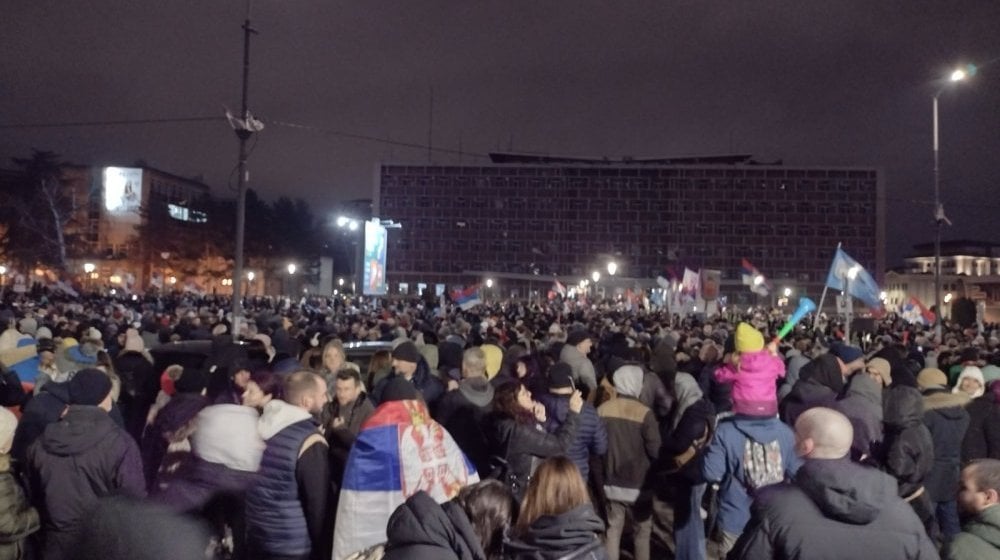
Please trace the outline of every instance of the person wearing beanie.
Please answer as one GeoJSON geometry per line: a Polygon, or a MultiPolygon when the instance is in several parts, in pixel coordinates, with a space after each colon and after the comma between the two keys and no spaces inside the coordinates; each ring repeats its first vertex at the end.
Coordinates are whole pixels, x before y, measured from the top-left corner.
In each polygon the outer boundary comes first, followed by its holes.
{"type": "Polygon", "coordinates": [[[604,492],[607,498],[608,519],[607,542],[608,557],[612,560],[618,560],[620,553],[620,543],[627,515],[633,520],[634,559],[639,560],[648,560],[650,556],[650,540],[652,528],[652,489],[647,480],[647,475],[652,464],[658,457],[661,444],[661,439],[657,421],[653,411],[638,400],[642,387],[643,372],[641,366],[625,365],[616,369],[612,375],[617,397],[599,406],[597,413],[604,421],[607,429],[608,449],[605,459],[605,479],[604,492]]]}
{"type": "Polygon", "coordinates": [[[573,372],[574,381],[579,389],[584,393],[587,401],[593,403],[596,397],[596,390],[598,385],[596,372],[593,364],[588,356],[593,346],[593,339],[586,330],[580,328],[569,331],[566,342],[559,354],[559,361],[569,364],[573,372]]]}
{"type": "Polygon", "coordinates": [[[969,365],[964,367],[957,380],[952,392],[954,393],[963,392],[968,395],[973,399],[977,398],[983,395],[985,391],[985,383],[984,376],[980,368],[976,366],[969,365]]]}
{"type": "Polygon", "coordinates": [[[746,323],[740,323],[737,327],[735,337],[735,351],[731,362],[716,369],[714,375],[715,380],[720,383],[732,383],[733,413],[756,417],[774,417],[778,414],[777,381],[785,376],[784,364],[771,348],[765,348],[763,335],[754,327],[746,323]]]}
{"type": "Polygon", "coordinates": [[[875,357],[868,361],[865,367],[865,372],[884,389],[892,385],[891,364],[883,358],[875,357]]]}
{"type": "Polygon", "coordinates": [[[26,467],[35,503],[45,504],[41,511],[45,530],[42,558],[60,560],[71,557],[74,544],[79,537],[79,528],[87,515],[104,497],[119,495],[143,498],[146,494],[139,449],[129,434],[115,423],[108,414],[111,409],[111,381],[105,373],[96,369],[85,369],[76,373],[68,384],[70,405],[60,421],[47,426],[42,436],[29,448],[26,467]]]}
{"type": "MultiPolygon", "coordinates": [[[[606,428],[593,405],[585,402],[579,414],[579,423],[576,435],[566,454],[579,469],[584,480],[589,480],[591,457],[603,457],[607,452],[608,441],[606,428]]],[[[575,388],[571,366],[562,362],[557,362],[548,369],[548,392],[539,395],[537,400],[544,406],[546,412],[544,426],[547,433],[555,433],[564,424],[569,413],[569,403],[575,388]]]]}
{"type": "Polygon", "coordinates": [[[962,464],[967,464],[971,461],[978,459],[1000,459],[1000,383],[993,381],[986,381],[986,390],[983,395],[973,399],[965,408],[970,417],[969,425],[962,443],[962,464]]]}
{"type": "Polygon", "coordinates": [[[400,378],[412,384],[420,394],[427,406],[433,408],[445,391],[445,387],[438,377],[432,373],[426,361],[412,341],[407,340],[397,345],[392,351],[391,360],[393,370],[390,375],[380,380],[373,389],[371,395],[373,402],[376,406],[385,400],[383,393],[393,379],[400,378]]]}
{"type": "Polygon", "coordinates": [[[864,367],[864,354],[860,348],[840,342],[833,343],[829,350],[830,354],[837,358],[843,374],[845,378],[864,367]]]}
{"type": "Polygon", "coordinates": [[[10,454],[14,436],[18,423],[17,417],[5,408],[0,408],[0,558],[11,559],[22,558],[25,537],[37,531],[40,527],[39,515],[36,509],[30,505],[21,486],[12,470],[10,454]]]}
{"type": "Polygon", "coordinates": [[[964,392],[952,393],[947,386],[948,378],[944,372],[935,368],[926,368],[917,375],[917,381],[923,395],[924,421],[931,433],[934,445],[934,464],[925,481],[925,486],[929,497],[935,508],[935,512],[942,537],[946,541],[961,531],[954,489],[958,487],[961,461],[961,447],[970,422],[970,415],[965,408],[970,402],[970,396],[964,392]]]}

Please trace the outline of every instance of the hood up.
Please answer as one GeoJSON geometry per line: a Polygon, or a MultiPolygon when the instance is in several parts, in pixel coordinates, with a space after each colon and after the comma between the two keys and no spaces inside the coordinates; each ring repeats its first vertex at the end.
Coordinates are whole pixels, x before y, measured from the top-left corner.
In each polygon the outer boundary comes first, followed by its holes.
{"type": "Polygon", "coordinates": [[[825,516],[835,520],[856,525],[863,525],[871,523],[880,515],[883,506],[896,497],[897,483],[892,477],[880,471],[854,464],[847,458],[829,460],[821,459],[808,459],[798,471],[795,482],[816,504],[825,516]]]}
{"type": "Polygon", "coordinates": [[[70,407],[65,416],[59,421],[46,427],[42,439],[42,445],[46,451],[59,456],[71,456],[80,454],[96,446],[103,440],[113,435],[116,426],[106,411],[96,406],[86,406],[76,405],[70,407]]]}
{"type": "Polygon", "coordinates": [[[488,405],[492,402],[494,395],[494,388],[488,380],[482,377],[475,377],[462,380],[459,384],[459,391],[473,404],[478,407],[484,407],[488,405]]]}

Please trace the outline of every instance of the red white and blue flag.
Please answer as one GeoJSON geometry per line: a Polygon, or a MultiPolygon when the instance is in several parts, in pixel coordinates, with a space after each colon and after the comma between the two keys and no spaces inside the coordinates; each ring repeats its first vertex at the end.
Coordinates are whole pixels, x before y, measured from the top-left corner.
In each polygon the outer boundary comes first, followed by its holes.
{"type": "Polygon", "coordinates": [[[455,303],[464,311],[468,310],[482,303],[479,292],[479,285],[474,285],[461,290],[457,289],[451,292],[451,300],[455,303]]]}
{"type": "Polygon", "coordinates": [[[765,297],[769,294],[771,285],[767,280],[752,263],[750,263],[747,259],[743,258],[741,262],[742,270],[741,269],[742,284],[749,286],[751,291],[756,294],[765,297]]]}
{"type": "Polygon", "coordinates": [[[440,504],[453,499],[464,486],[480,481],[477,472],[448,432],[432,418],[421,400],[388,401],[380,406],[364,424],[351,450],[346,464],[337,512],[333,548],[333,560],[339,560],[353,553],[386,541],[386,528],[390,515],[411,496],[422,489],[440,504]]]}
{"type": "Polygon", "coordinates": [[[914,296],[910,296],[907,302],[901,307],[901,316],[910,323],[915,323],[920,322],[926,325],[934,324],[936,317],[934,313],[924,306],[920,300],[914,296]]]}

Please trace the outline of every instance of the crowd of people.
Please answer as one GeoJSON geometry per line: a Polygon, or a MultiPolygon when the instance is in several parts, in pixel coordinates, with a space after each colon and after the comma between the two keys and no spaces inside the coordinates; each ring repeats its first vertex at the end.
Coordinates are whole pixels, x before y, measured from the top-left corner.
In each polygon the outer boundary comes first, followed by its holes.
{"type": "Polygon", "coordinates": [[[717,316],[683,316],[610,301],[580,305],[573,301],[497,302],[468,310],[421,301],[385,301],[247,299],[245,318],[234,325],[225,298],[173,296],[115,299],[95,295],[72,298],[37,292],[29,296],[8,294],[0,307],[0,364],[0,558],[462,559],[467,560],[710,558],[1000,558],[1000,430],[1000,327],[945,324],[939,340],[929,327],[888,315],[848,340],[836,318],[808,317],[781,341],[775,337],[785,318],[780,312],[760,309],[717,316]],[[360,341],[382,341],[387,348],[353,362],[349,350],[360,341]],[[171,353],[171,344],[204,340],[203,354],[171,353]]]}

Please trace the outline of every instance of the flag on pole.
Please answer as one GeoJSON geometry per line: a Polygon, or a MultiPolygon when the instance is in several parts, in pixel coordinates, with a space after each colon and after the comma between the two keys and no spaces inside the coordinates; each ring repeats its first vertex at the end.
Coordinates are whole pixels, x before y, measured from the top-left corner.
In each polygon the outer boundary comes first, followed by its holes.
{"type": "Polygon", "coordinates": [[[553,291],[560,296],[565,298],[567,294],[567,290],[565,286],[560,282],[556,278],[553,284],[552,291],[553,291]]]}
{"type": "Polygon", "coordinates": [[[915,323],[920,322],[926,325],[934,324],[936,317],[934,313],[924,306],[922,302],[914,296],[910,296],[906,303],[902,306],[901,313],[902,318],[910,323],[915,323]]]}
{"type": "Polygon", "coordinates": [[[755,266],[746,259],[744,257],[741,261],[742,271],[742,283],[748,286],[752,292],[760,296],[765,297],[770,294],[771,285],[769,281],[763,276],[755,266]]]}
{"type": "Polygon", "coordinates": [[[868,271],[842,249],[838,247],[833,259],[826,281],[826,287],[845,291],[850,295],[862,301],[868,306],[874,309],[882,306],[879,287],[868,271]],[[854,271],[854,278],[849,278],[852,270],[854,271]]]}
{"type": "Polygon", "coordinates": [[[479,285],[474,285],[468,287],[463,290],[456,289],[451,292],[452,299],[464,312],[482,303],[479,293],[479,285]]]}

